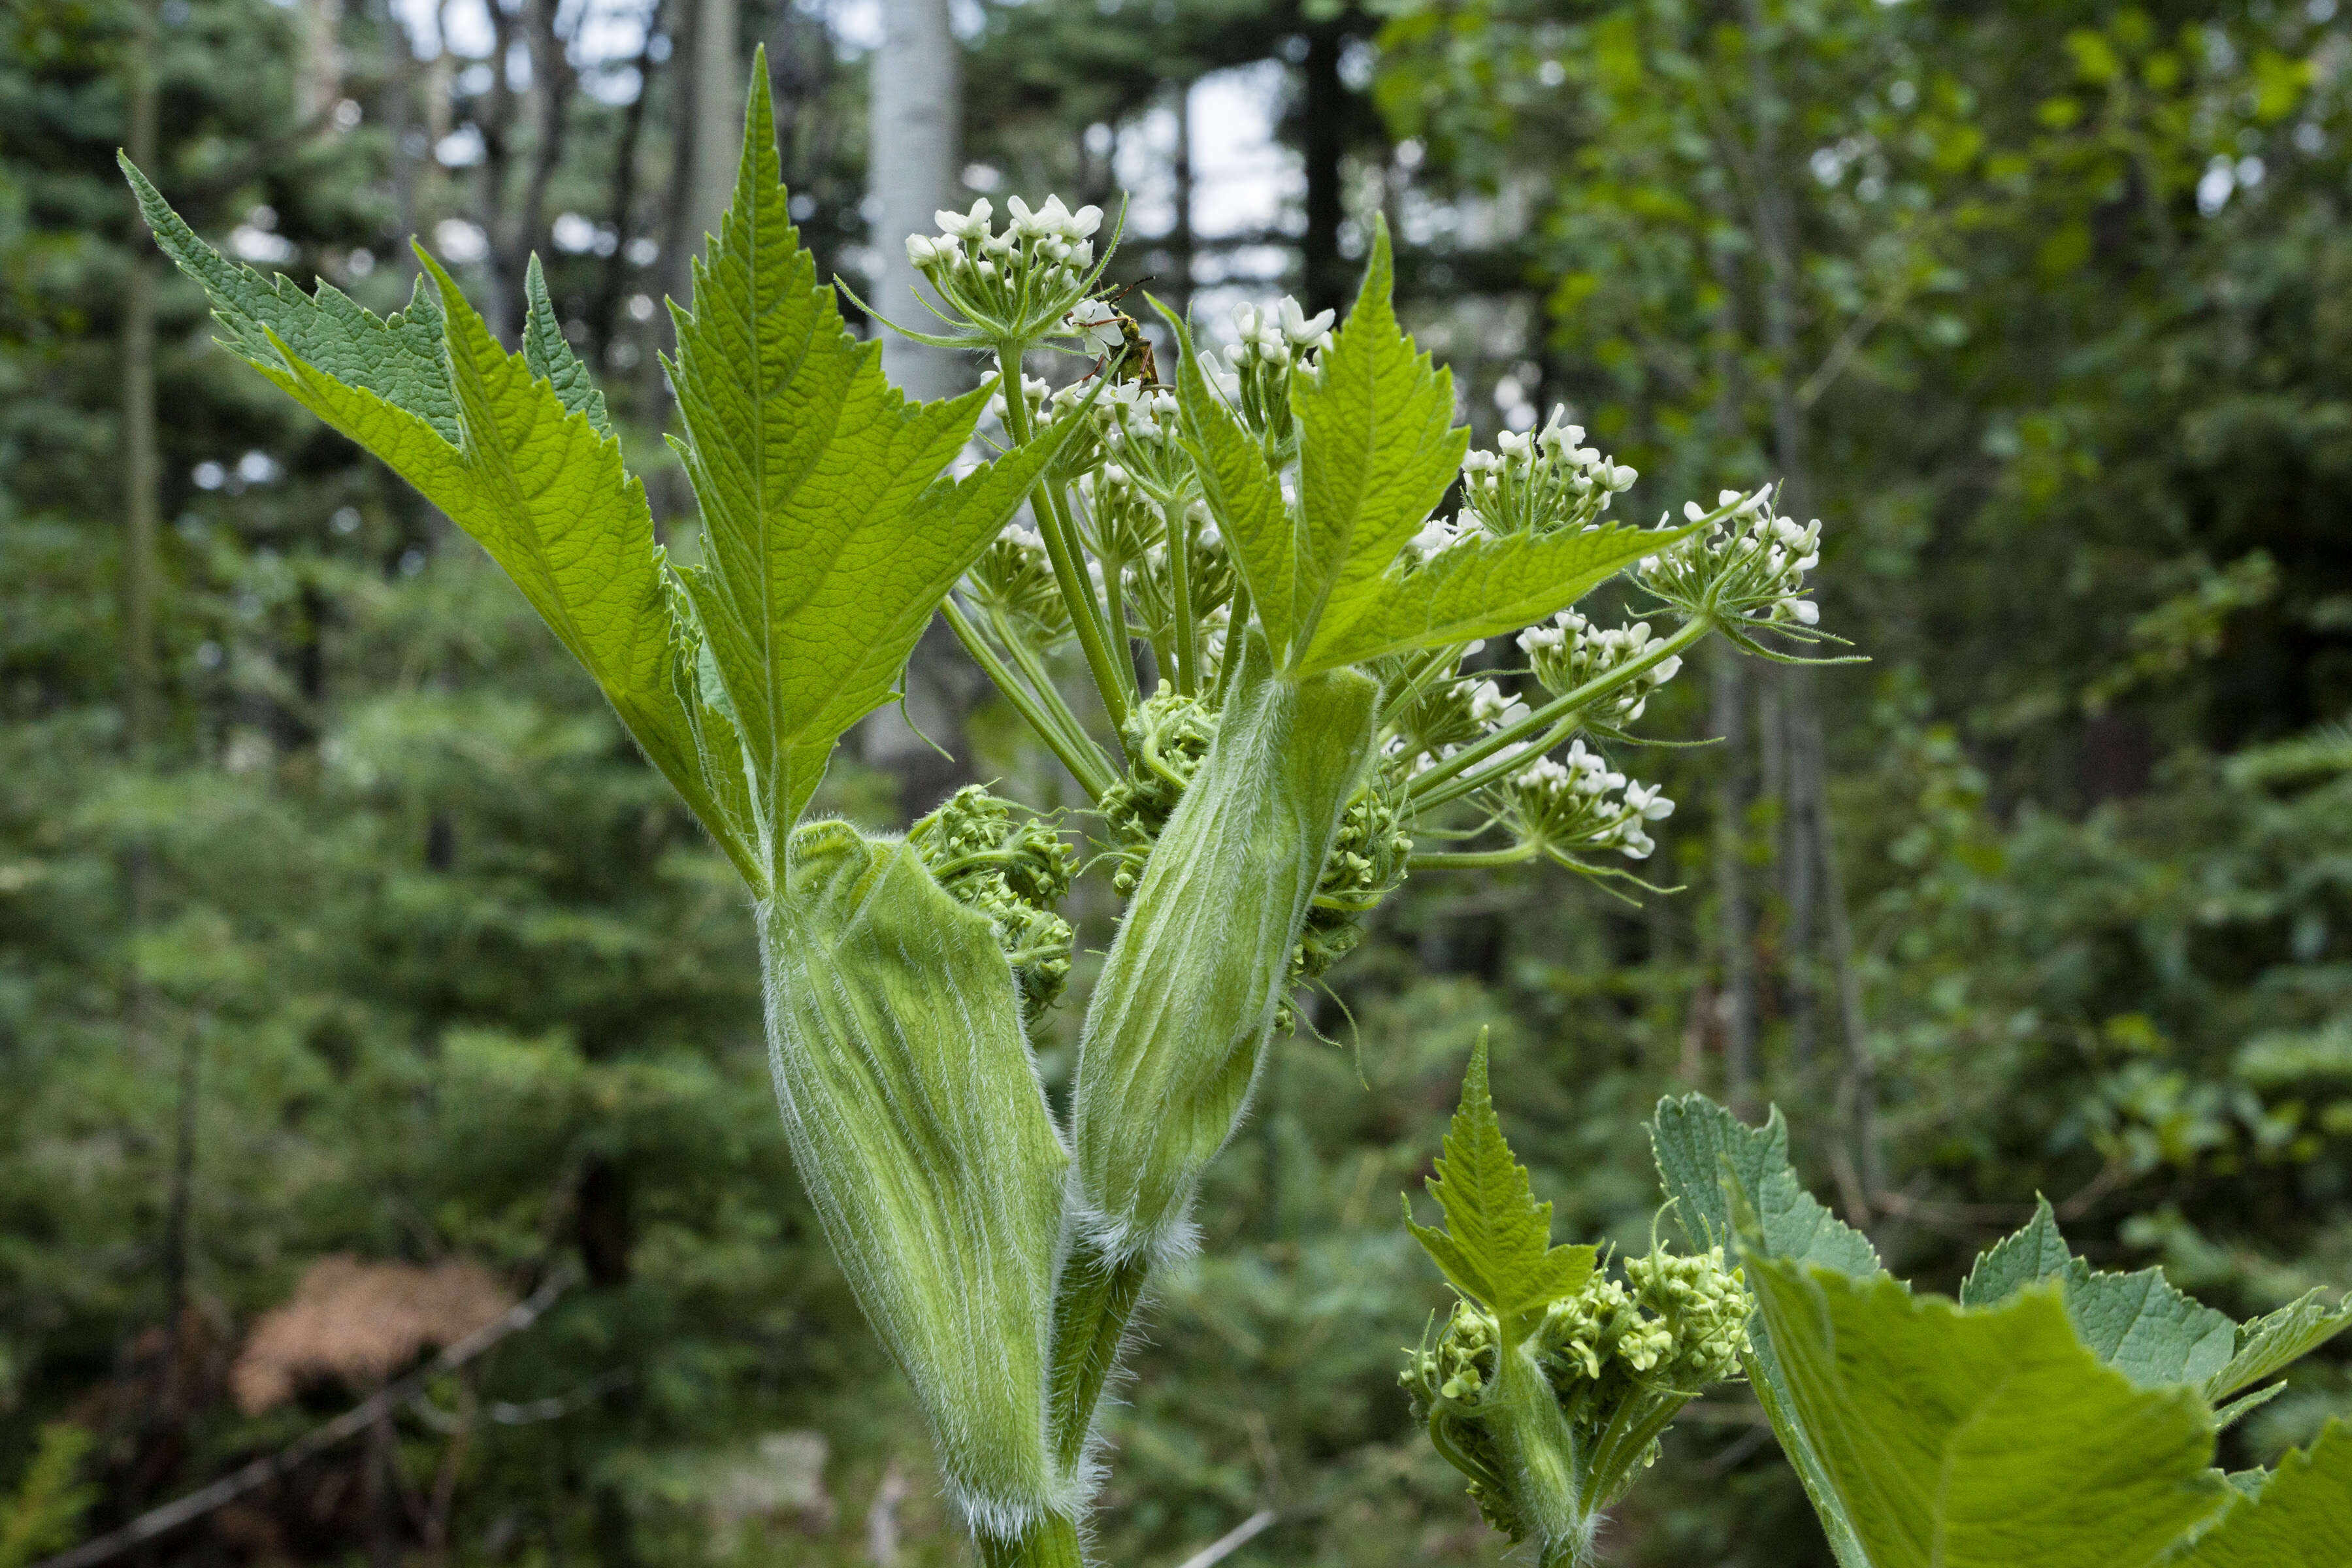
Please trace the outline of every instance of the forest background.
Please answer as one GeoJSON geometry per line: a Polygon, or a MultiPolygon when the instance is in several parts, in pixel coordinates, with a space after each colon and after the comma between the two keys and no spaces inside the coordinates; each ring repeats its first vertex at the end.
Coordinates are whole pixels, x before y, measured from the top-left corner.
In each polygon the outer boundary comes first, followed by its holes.
{"type": "MultiPolygon", "coordinates": [[[[2104,1266],[2149,1266],[2242,1316],[2352,1279],[2352,28],[2333,0],[2172,5],[1845,0],[8,0],[0,40],[0,1563],[31,1563],[272,1454],[356,1405],[349,1436],[130,1554],[142,1562],[929,1564],[958,1559],[908,1396],[858,1318],[789,1169],[761,1048],[750,926],[727,869],[507,583],[431,509],[208,344],[201,298],[154,256],[111,160],[126,145],[202,232],[257,266],[327,278],[380,310],[406,295],[415,231],[509,331],[534,249],[569,333],[603,378],[672,547],[692,548],[691,502],[661,444],[667,313],[731,169],[752,46],[766,43],[794,214],[823,265],[891,300],[898,237],[949,201],[1136,196],[1116,273],[1223,324],[1242,298],[1342,301],[1377,210],[1398,234],[1403,312],[1460,377],[1481,443],[1559,403],[1643,476],[1635,510],[1779,476],[1791,513],[1824,518],[1823,619],[1874,662],[1818,672],[1710,660],[1653,700],[1660,733],[1722,743],[1643,758],[1681,803],[1654,863],[1687,890],[1629,906],[1540,871],[1412,881],[1273,1064],[1255,1118],[1215,1169],[1203,1256],[1168,1282],[1126,1397],[1101,1545],[1112,1563],[1174,1564],[1242,1525],[1223,1562],[1365,1568],[1502,1558],[1407,1415],[1395,1354],[1444,1297],[1391,1207],[1426,1166],[1475,1029],[1491,1024],[1507,1123],[1568,1238],[1643,1245],[1657,1196],[1636,1119],[1686,1087],[1787,1112],[1807,1175],[1907,1274],[1939,1286],[2043,1194],[2104,1266]],[[440,1371],[425,1359],[488,1322],[496,1347],[440,1371]]],[[[1613,1563],[1823,1564],[1828,1553],[1755,1408],[1739,1392],[1694,1406],[1603,1540],[1613,1563]]],[[[826,785],[835,806],[901,825],[961,780],[1050,772],[950,649],[925,643],[899,717],[873,720],[826,785]]],[[[2352,1407],[2352,1361],[2336,1350],[2229,1436],[2231,1465],[2267,1459],[2352,1407]]],[[[891,353],[901,376],[947,385],[971,367],[891,353]]],[[[1058,1083],[1076,1021],[1060,1016],[1043,1053],[1058,1083]]]]}

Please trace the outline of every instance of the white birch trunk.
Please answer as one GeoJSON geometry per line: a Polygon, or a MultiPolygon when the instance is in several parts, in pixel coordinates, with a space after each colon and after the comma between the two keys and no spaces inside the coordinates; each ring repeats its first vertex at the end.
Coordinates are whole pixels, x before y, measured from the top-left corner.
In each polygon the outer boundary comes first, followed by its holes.
{"type": "MultiPolygon", "coordinates": [[[[948,0],[881,0],[886,37],[873,62],[870,128],[870,190],[877,214],[870,237],[877,260],[868,300],[885,316],[919,330],[932,320],[912,296],[919,277],[905,255],[905,237],[934,228],[933,213],[950,203],[960,150],[961,59],[950,26],[948,0]]],[[[960,389],[963,382],[951,354],[905,341],[877,327],[883,336],[886,372],[912,395],[935,399],[960,389]]]]}
{"type": "Polygon", "coordinates": [[[732,195],[740,162],[745,109],[746,68],[740,47],[740,0],[698,0],[693,29],[694,69],[692,148],[692,171],[689,181],[689,224],[685,240],[690,249],[699,250],[701,235],[716,230],[732,195]]]}

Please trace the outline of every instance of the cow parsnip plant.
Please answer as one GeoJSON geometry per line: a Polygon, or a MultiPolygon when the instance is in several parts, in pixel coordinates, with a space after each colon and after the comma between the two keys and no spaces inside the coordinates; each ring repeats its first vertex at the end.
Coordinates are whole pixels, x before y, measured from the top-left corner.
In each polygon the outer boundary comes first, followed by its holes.
{"type": "MultiPolygon", "coordinates": [[[[913,1388],[984,1563],[1076,1568],[1098,1475],[1096,1414],[1152,1272],[1188,1248],[1200,1173],[1234,1130],[1295,993],[1347,955],[1367,914],[1407,876],[1544,860],[1595,879],[1630,879],[1673,803],[1611,761],[1650,695],[1708,635],[1773,658],[1822,637],[1803,591],[1820,533],[1736,491],[1647,531],[1606,519],[1633,478],[1562,422],[1470,452],[1451,384],[1395,321],[1384,230],[1348,319],[1251,310],[1222,365],[1171,316],[1173,383],[1162,384],[1100,291],[1099,212],[1014,203],[1003,230],[986,201],[908,242],[942,330],[910,335],[988,354],[996,376],[963,397],[910,404],[852,334],[788,219],[761,62],[734,200],[674,314],[679,454],[702,513],[698,561],[668,559],[588,372],[567,345],[534,262],[520,351],[509,353],[430,256],[405,311],[379,319],[323,282],[310,295],[222,258],[124,163],[161,246],[208,290],[228,349],[417,487],[504,567],[744,879],[760,936],[773,1080],[799,1171],[860,1304],[913,1388]],[[910,649],[936,614],[1088,796],[1091,858],[1126,908],[1086,1008],[1066,1121],[1043,1091],[1028,1031],[1066,992],[1073,933],[1055,908],[1081,865],[1063,825],[982,789],[962,790],[901,837],[806,816],[834,745],[896,694],[910,649]],[[1597,584],[1629,573],[1650,619],[1601,628],[1570,607],[1597,584]],[[1056,348],[1096,358],[1097,371],[1057,391],[1023,374],[1028,355],[1056,348]],[[1517,690],[1462,668],[1485,639],[1516,634],[1517,690]],[[1074,704],[1055,667],[1074,647],[1095,700],[1074,704]]],[[[2197,1563],[2251,1563],[2342,1501],[2351,1442],[2333,1436],[2254,1492],[2209,1477],[2212,1408],[2344,1323],[2310,1302],[2246,1328],[2194,1319],[2194,1350],[2167,1361],[2132,1314],[2158,1298],[2070,1261],[2046,1223],[1988,1262],[1979,1306],[1916,1302],[1792,1183],[1776,1142],[1696,1101],[1663,1109],[1655,1131],[1670,1197],[1694,1249],[1606,1263],[1591,1247],[1557,1247],[1495,1121],[1481,1049],[1435,1185],[1447,1229],[1416,1229],[1461,1300],[1408,1360],[1407,1394],[1487,1517],[1553,1563],[1577,1562],[1677,1410],[1708,1383],[1743,1374],[1757,1387],[1847,1563],[2077,1562],[2017,1554],[2083,1432],[2126,1431],[2151,1454],[2109,1468],[2138,1542],[2203,1528],[2197,1563]]]]}

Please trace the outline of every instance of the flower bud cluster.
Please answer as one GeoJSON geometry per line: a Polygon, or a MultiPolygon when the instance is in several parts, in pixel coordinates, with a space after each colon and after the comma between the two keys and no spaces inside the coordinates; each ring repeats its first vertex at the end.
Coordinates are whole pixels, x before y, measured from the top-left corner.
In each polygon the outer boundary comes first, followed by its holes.
{"type": "Polygon", "coordinates": [[[1153,695],[1134,709],[1120,735],[1129,762],[1125,773],[1106,792],[1097,809],[1114,836],[1111,878],[1121,899],[1133,895],[1146,860],[1214,740],[1218,716],[1198,698],[1182,694],[1164,680],[1153,695]]]}
{"type": "Polygon", "coordinates": [[[990,920],[1011,964],[1023,999],[1024,1022],[1032,1024],[1061,998],[1071,969],[1072,927],[1052,908],[1065,896],[1077,867],[1076,855],[1052,826],[1031,815],[1015,816],[1013,805],[976,784],[961,789],[908,831],[908,840],[949,894],[990,920]]]}
{"type": "Polygon", "coordinates": [[[1613,848],[1632,859],[1646,858],[1656,847],[1646,832],[1646,824],[1670,816],[1675,805],[1656,787],[1630,781],[1577,740],[1560,760],[1543,756],[1511,776],[1501,789],[1501,816],[1523,839],[1565,854],[1579,849],[1613,848]]]}
{"type": "MultiPolygon", "coordinates": [[[[1550,624],[1530,626],[1516,638],[1538,681],[1554,696],[1566,695],[1644,657],[1664,638],[1654,635],[1648,621],[1615,629],[1595,629],[1588,619],[1572,610],[1562,610],[1550,624]]],[[[1585,711],[1587,721],[1613,727],[1630,723],[1640,717],[1650,695],[1677,674],[1683,663],[1678,656],[1669,656],[1637,674],[1585,711]]]]}
{"type": "Polygon", "coordinates": [[[934,215],[941,231],[936,237],[915,235],[906,240],[908,257],[938,294],[951,320],[958,318],[983,341],[1027,344],[1068,329],[1063,318],[1083,299],[1098,273],[1092,239],[1103,218],[1099,207],[1086,205],[1072,213],[1056,195],[1034,211],[1016,196],[1008,202],[1012,220],[1001,234],[992,227],[993,205],[983,197],[964,213],[943,210],[934,215]]]}
{"type": "Polygon", "coordinates": [[[1643,584],[1673,605],[1693,611],[1710,608],[1722,615],[1801,630],[1818,624],[1818,606],[1804,597],[1804,575],[1818,564],[1822,524],[1817,519],[1801,527],[1790,517],[1775,516],[1768,489],[1746,495],[1725,489],[1711,513],[1694,501],[1685,504],[1685,519],[1708,526],[1658,555],[1643,558],[1638,569],[1643,584]]]}
{"type": "Polygon", "coordinates": [[[1176,441],[1177,398],[1168,388],[1129,381],[1105,387],[1094,402],[1091,417],[1097,439],[1107,458],[1107,472],[1116,475],[1118,483],[1131,483],[1157,505],[1180,504],[1197,492],[1198,483],[1194,469],[1176,441]]]}
{"type": "Polygon", "coordinates": [[[1054,647],[1072,633],[1069,615],[1042,536],[1016,521],[1006,526],[970,569],[962,584],[965,592],[983,607],[1002,615],[1008,627],[1035,650],[1054,647]]]}
{"type": "MultiPolygon", "coordinates": [[[[1566,1415],[1575,1451],[1564,1458],[1587,1515],[1612,1505],[1657,1457],[1657,1438],[1682,1406],[1710,1384],[1735,1375],[1748,1344],[1746,1325],[1752,1307],[1738,1269],[1727,1269],[1721,1249],[1681,1257],[1654,1247],[1649,1258],[1626,1259],[1622,1283],[1598,1271],[1578,1294],[1550,1305],[1527,1345],[1566,1415]]],[[[1439,1335],[1408,1350],[1400,1382],[1441,1452],[1470,1479],[1472,1494],[1489,1523],[1517,1540],[1527,1534],[1527,1521],[1513,1497],[1491,1422],[1496,1412],[1490,1396],[1498,1373],[1499,1336],[1494,1320],[1476,1305],[1462,1300],[1439,1335]]]]}
{"type": "MultiPolygon", "coordinates": [[[[1412,813],[1406,775],[1392,761],[1382,761],[1371,769],[1371,776],[1346,808],[1291,958],[1286,989],[1317,979],[1359,944],[1365,917],[1405,879],[1414,841],[1412,836],[1412,813]]],[[[1276,1027],[1286,1034],[1295,1029],[1295,1015],[1286,995],[1277,1008],[1276,1027]]]]}

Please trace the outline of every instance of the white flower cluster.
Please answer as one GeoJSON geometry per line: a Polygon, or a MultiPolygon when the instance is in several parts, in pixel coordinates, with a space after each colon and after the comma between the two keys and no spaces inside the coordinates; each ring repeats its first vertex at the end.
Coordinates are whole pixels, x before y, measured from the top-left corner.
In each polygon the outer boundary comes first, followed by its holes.
{"type": "Polygon", "coordinates": [[[1311,351],[1318,352],[1330,346],[1335,312],[1328,309],[1308,318],[1295,297],[1285,296],[1271,311],[1245,303],[1236,308],[1234,318],[1241,341],[1225,351],[1228,361],[1238,373],[1257,363],[1282,369],[1311,351]]]}
{"type": "Polygon", "coordinates": [[[1542,429],[1531,433],[1500,432],[1494,451],[1473,450],[1463,464],[1465,502],[1460,530],[1478,527],[1495,535],[1541,534],[1593,526],[1615,495],[1632,487],[1639,473],[1583,443],[1583,427],[1565,423],[1566,408],[1556,405],[1542,429]]]}
{"type": "Polygon", "coordinates": [[[1286,447],[1294,434],[1289,400],[1290,379],[1295,373],[1318,377],[1321,353],[1330,346],[1335,312],[1328,310],[1308,316],[1295,298],[1286,296],[1268,310],[1246,303],[1236,308],[1233,317],[1240,341],[1224,351],[1229,369],[1208,368],[1215,385],[1253,432],[1272,439],[1277,447],[1286,447]]]}
{"type": "Polygon", "coordinates": [[[1638,568],[1644,585],[1671,603],[1691,610],[1712,607],[1721,614],[1808,629],[1819,622],[1818,605],[1804,598],[1804,574],[1819,563],[1820,520],[1800,526],[1790,518],[1775,515],[1766,489],[1749,495],[1722,490],[1712,514],[1695,502],[1685,504],[1685,520],[1709,525],[1661,554],[1643,558],[1638,568]]]}
{"type": "Polygon", "coordinates": [[[982,197],[963,214],[943,209],[934,215],[941,232],[936,237],[910,235],[906,241],[908,257],[955,313],[989,338],[1032,340],[1061,328],[1062,319],[1084,294],[1097,272],[1092,237],[1102,222],[1101,209],[1089,205],[1071,213],[1057,195],[1033,212],[1018,196],[1008,201],[1012,220],[1001,234],[992,227],[993,205],[982,197]]]}
{"type": "MultiPolygon", "coordinates": [[[[1528,656],[1536,679],[1555,696],[1565,695],[1644,657],[1664,638],[1654,635],[1647,621],[1612,629],[1595,629],[1588,619],[1572,610],[1562,610],[1549,624],[1531,626],[1517,636],[1517,645],[1528,656]]],[[[1638,673],[1600,702],[1584,710],[1591,721],[1612,724],[1630,723],[1640,717],[1650,695],[1675,676],[1683,665],[1679,656],[1669,656],[1638,673]]]]}
{"type": "Polygon", "coordinates": [[[1587,751],[1581,740],[1573,742],[1562,759],[1539,758],[1509,779],[1510,815],[1522,837],[1564,852],[1577,847],[1614,848],[1631,859],[1646,858],[1655,848],[1645,826],[1672,815],[1675,804],[1656,787],[1631,781],[1622,773],[1611,770],[1603,757],[1587,751]]]}

